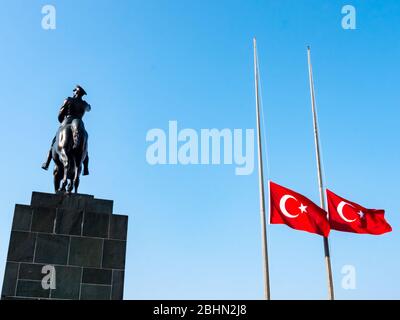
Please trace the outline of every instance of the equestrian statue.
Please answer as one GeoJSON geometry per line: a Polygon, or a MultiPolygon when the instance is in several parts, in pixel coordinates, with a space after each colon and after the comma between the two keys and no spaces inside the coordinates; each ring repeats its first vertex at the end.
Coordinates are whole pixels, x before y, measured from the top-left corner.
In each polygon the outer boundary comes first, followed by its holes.
{"type": "Polygon", "coordinates": [[[42,166],[43,170],[48,170],[51,160],[55,162],[54,171],[54,184],[55,192],[71,193],[74,190],[77,194],[80,181],[80,176],[83,168],[83,175],[89,175],[88,136],[82,119],[85,113],[91,111],[91,106],[81,98],[87,93],[81,86],[77,85],[73,91],[73,97],[68,97],[64,102],[60,109],[58,116],[58,121],[60,122],[60,126],[53,140],[45,162],[42,166]]]}

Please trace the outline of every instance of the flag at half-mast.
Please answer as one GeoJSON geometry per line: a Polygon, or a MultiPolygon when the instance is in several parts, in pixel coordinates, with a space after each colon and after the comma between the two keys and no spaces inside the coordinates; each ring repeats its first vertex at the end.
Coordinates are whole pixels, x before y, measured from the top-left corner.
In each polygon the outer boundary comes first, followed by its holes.
{"type": "Polygon", "coordinates": [[[384,210],[372,209],[368,209],[358,204],[345,199],[337,195],[330,190],[326,190],[327,194],[328,203],[329,221],[332,229],[340,231],[364,234],[380,235],[392,231],[391,227],[384,217],[384,210]]]}
{"type": "Polygon", "coordinates": [[[285,224],[294,229],[305,231],[321,235],[325,237],[329,236],[330,228],[326,211],[321,208],[309,199],[302,195],[294,191],[270,181],[269,185],[270,197],[270,220],[271,224],[285,224]]]}

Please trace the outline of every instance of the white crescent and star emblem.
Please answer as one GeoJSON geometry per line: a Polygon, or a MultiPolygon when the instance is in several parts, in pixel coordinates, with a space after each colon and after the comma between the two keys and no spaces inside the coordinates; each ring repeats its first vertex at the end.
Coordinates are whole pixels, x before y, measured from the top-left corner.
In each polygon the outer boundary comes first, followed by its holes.
{"type": "MultiPolygon", "coordinates": [[[[357,220],[358,219],[349,219],[344,215],[343,210],[346,205],[351,206],[353,209],[354,207],[354,206],[344,201],[341,201],[337,207],[337,211],[340,217],[346,222],[351,223],[357,220]]],[[[360,217],[361,220],[364,216],[364,214],[361,210],[357,213],[360,217]]]]}
{"type": "MultiPolygon", "coordinates": [[[[286,204],[287,200],[292,199],[299,201],[293,196],[289,195],[285,195],[281,198],[280,203],[280,208],[281,212],[287,217],[290,218],[297,218],[300,214],[294,215],[289,213],[286,208],[286,204]]],[[[299,208],[301,212],[302,213],[306,213],[307,206],[306,206],[301,203],[300,207],[299,208]]]]}

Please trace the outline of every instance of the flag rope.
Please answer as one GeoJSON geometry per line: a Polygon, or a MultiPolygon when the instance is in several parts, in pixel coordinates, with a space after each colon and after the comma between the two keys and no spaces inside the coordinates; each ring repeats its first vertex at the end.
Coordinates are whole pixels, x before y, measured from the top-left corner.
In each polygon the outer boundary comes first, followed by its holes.
{"type": "Polygon", "coordinates": [[[265,190],[263,170],[263,157],[261,136],[262,136],[261,130],[260,109],[260,104],[259,93],[260,89],[259,82],[258,58],[256,40],[254,37],[253,41],[254,51],[254,70],[256,113],[257,133],[258,163],[260,202],[261,235],[262,245],[263,264],[264,292],[264,296],[266,300],[270,300],[270,285],[269,268],[268,253],[266,220],[265,205],[265,190]]]}
{"type": "MultiPolygon", "coordinates": [[[[309,79],[310,91],[311,103],[313,118],[314,136],[317,165],[318,181],[320,197],[321,207],[327,212],[326,204],[326,200],[324,192],[324,183],[322,169],[321,157],[320,142],[318,130],[319,128],[318,123],[318,119],[316,110],[315,95],[313,73],[312,65],[311,60],[311,50],[309,46],[307,48],[307,55],[308,65],[309,79]]],[[[334,289],[333,278],[330,253],[330,248],[328,236],[323,238],[325,258],[327,272],[328,282],[328,294],[330,300],[334,300],[334,289]]]]}
{"type": "Polygon", "coordinates": [[[257,54],[257,67],[259,80],[259,84],[260,90],[259,89],[260,107],[262,124],[262,128],[264,151],[266,163],[267,171],[267,175],[268,179],[266,180],[270,180],[271,178],[270,160],[269,153],[269,148],[266,137],[266,129],[264,113],[263,95],[262,94],[263,90],[262,86],[260,68],[259,64],[258,53],[257,54]]]}

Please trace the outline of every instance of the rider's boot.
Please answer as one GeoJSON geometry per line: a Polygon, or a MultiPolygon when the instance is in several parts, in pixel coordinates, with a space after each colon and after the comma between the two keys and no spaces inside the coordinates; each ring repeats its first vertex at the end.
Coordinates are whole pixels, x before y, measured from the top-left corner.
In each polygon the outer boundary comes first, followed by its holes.
{"type": "Polygon", "coordinates": [[[79,135],[78,128],[75,128],[73,131],[73,149],[77,149],[79,145],[80,136],[79,135]]]}

